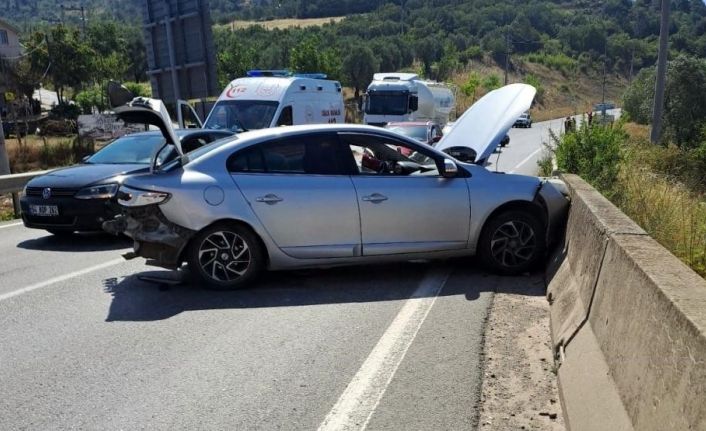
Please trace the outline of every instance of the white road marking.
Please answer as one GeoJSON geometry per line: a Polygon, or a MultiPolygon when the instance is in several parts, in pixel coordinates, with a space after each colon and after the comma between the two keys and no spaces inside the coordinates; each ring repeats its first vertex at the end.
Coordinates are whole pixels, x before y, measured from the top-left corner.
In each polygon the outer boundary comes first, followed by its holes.
{"type": "Polygon", "coordinates": [[[14,223],[4,224],[0,225],[0,229],[6,228],[9,227],[18,226],[24,224],[21,222],[16,222],[14,223]]]}
{"type": "Polygon", "coordinates": [[[6,293],[0,295],[0,302],[50,285],[64,281],[102,269],[119,264],[126,261],[122,258],[118,258],[94,266],[53,278],[19,289],[6,293]]]}
{"type": "Polygon", "coordinates": [[[540,147],[523,160],[510,171],[508,172],[511,174],[515,172],[519,167],[523,165],[529,161],[538,153],[544,148],[540,147]]]}
{"type": "Polygon", "coordinates": [[[425,275],[417,289],[407,301],[369,355],[318,429],[319,431],[364,430],[396,372],[438,296],[450,274],[450,269],[437,268],[431,270],[425,275]]]}

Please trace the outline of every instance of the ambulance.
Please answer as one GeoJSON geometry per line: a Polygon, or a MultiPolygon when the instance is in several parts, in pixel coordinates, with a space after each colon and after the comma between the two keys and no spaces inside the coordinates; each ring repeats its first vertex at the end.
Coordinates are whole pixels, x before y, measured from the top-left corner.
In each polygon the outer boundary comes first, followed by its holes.
{"type": "Polygon", "coordinates": [[[329,123],[343,123],[345,116],[342,89],[339,82],[325,79],[327,75],[318,73],[306,74],[298,74],[283,70],[252,70],[244,77],[233,80],[223,91],[205,121],[204,128],[213,129],[226,129],[237,133],[255,129],[293,125],[329,123]]]}

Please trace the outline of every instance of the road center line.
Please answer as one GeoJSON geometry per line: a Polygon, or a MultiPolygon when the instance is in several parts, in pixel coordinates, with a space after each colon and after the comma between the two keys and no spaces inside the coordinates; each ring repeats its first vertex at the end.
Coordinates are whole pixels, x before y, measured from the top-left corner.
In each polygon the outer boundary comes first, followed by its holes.
{"type": "Polygon", "coordinates": [[[14,222],[16,223],[12,223],[0,225],[0,229],[2,229],[4,228],[18,226],[24,224],[21,222],[14,222]]]}
{"type": "Polygon", "coordinates": [[[405,304],[387,329],[320,426],[318,431],[364,430],[396,372],[438,296],[450,274],[450,268],[435,268],[426,273],[419,286],[405,304]]]}
{"type": "Polygon", "coordinates": [[[544,148],[540,147],[524,159],[509,172],[511,174],[515,172],[518,168],[528,162],[533,157],[543,149],[544,148]]]}
{"type": "Polygon", "coordinates": [[[19,289],[6,293],[0,295],[0,302],[50,285],[64,281],[102,269],[119,264],[126,261],[122,258],[118,258],[110,261],[77,271],[53,278],[19,289]]]}

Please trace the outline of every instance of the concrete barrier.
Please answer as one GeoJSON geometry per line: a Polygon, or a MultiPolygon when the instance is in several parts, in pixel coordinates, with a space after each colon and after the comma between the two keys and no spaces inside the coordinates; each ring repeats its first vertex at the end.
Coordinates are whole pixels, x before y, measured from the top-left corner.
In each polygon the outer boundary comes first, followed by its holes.
{"type": "Polygon", "coordinates": [[[577,176],[564,175],[571,191],[572,203],[564,245],[548,271],[548,298],[551,303],[552,337],[559,361],[558,377],[566,424],[572,430],[706,430],[706,282],[655,241],[614,206],[577,176]]]}

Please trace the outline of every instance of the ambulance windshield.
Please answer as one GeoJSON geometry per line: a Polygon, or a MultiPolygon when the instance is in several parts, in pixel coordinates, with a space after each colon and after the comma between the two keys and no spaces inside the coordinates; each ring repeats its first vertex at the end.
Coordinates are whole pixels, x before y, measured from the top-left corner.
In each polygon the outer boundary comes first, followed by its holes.
{"type": "Polygon", "coordinates": [[[228,100],[217,102],[208,117],[204,127],[210,129],[226,129],[237,133],[250,130],[266,128],[270,127],[274,115],[277,110],[279,103],[275,101],[249,100],[228,100]]]}

